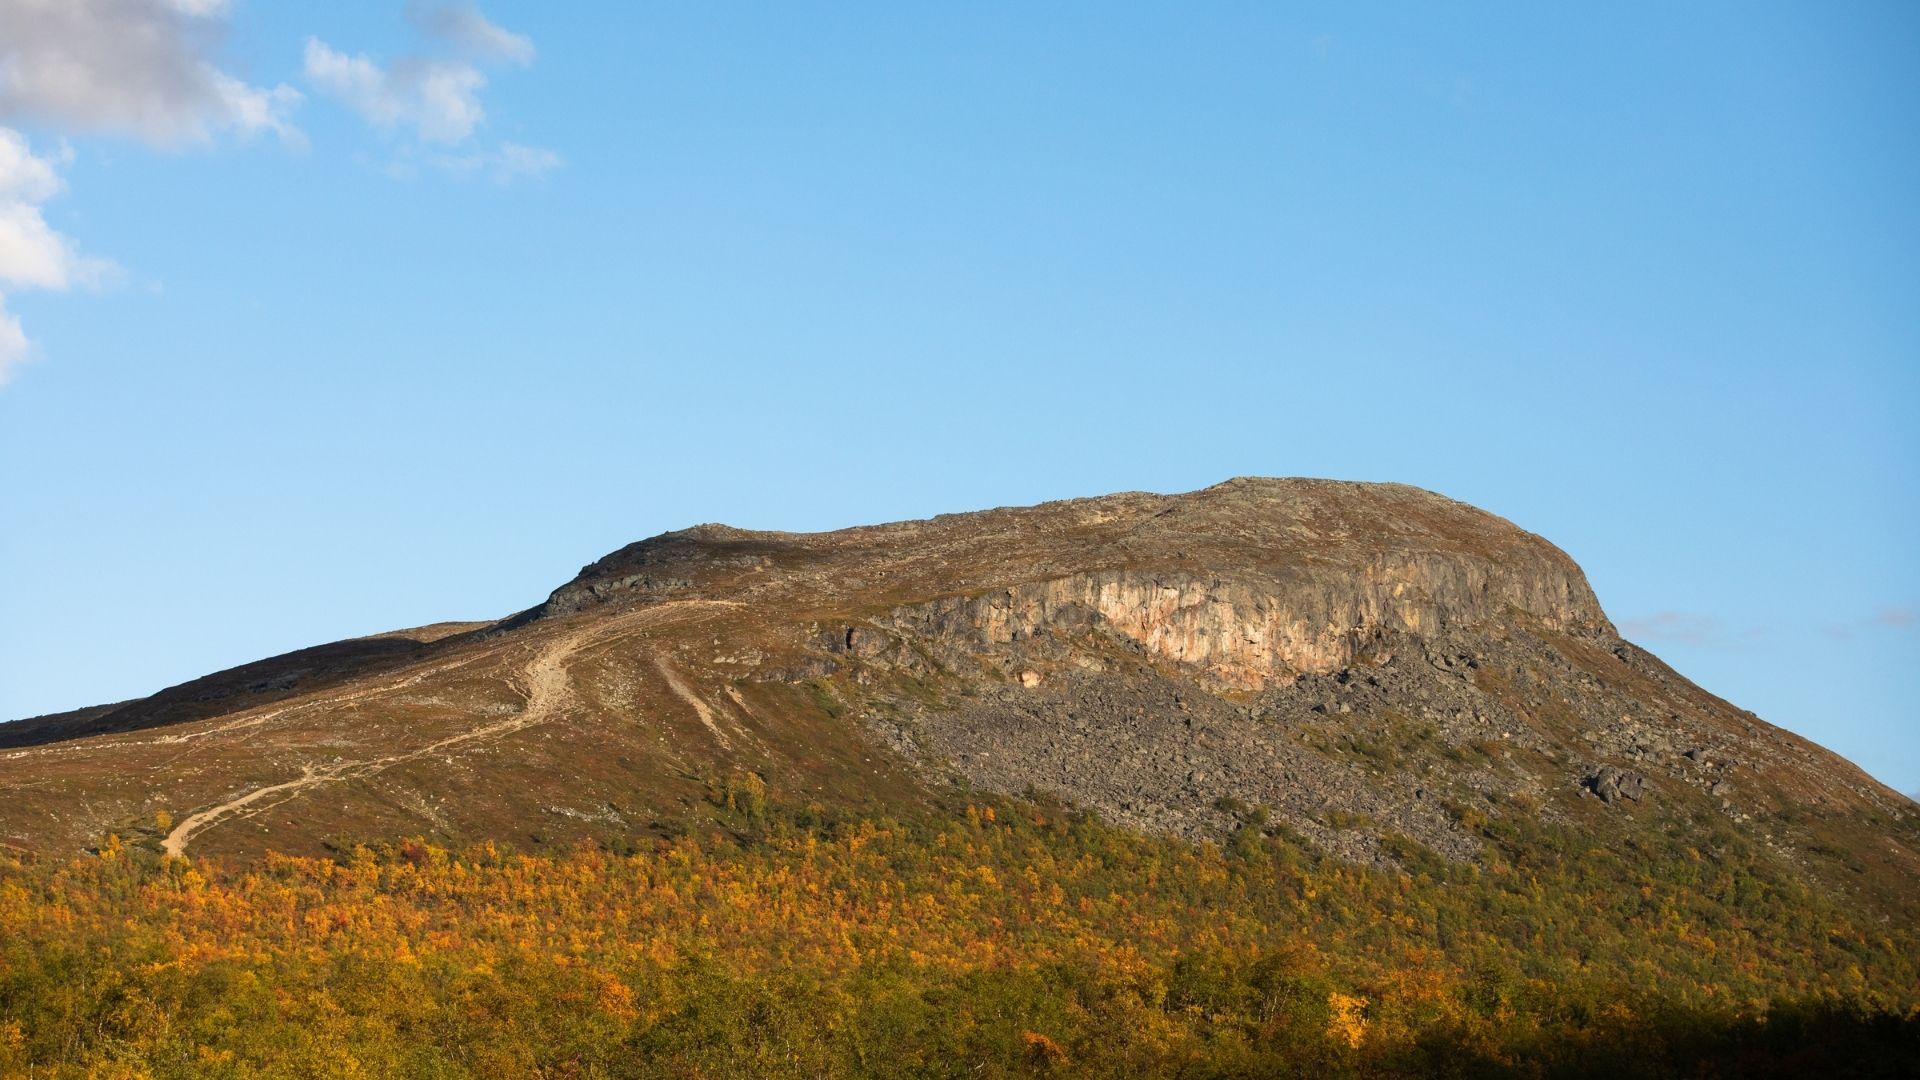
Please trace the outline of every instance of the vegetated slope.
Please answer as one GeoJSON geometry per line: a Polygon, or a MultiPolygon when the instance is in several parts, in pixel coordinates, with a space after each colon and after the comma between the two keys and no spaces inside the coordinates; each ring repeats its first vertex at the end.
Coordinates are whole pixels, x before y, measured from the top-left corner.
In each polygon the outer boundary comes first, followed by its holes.
{"type": "Polygon", "coordinates": [[[954,813],[897,817],[778,806],[751,772],[718,781],[705,793],[712,823],[676,839],[519,854],[486,842],[456,852],[414,840],[357,849],[347,859],[167,860],[108,841],[97,854],[40,862],[0,855],[0,1074],[43,1077],[476,1076],[732,1077],[1283,1076],[1906,1077],[1920,1056],[1920,953],[1912,927],[1878,927],[1792,877],[1723,821],[1684,835],[1648,834],[1616,849],[1577,830],[1516,818],[1487,828],[1479,860],[1449,863],[1402,841],[1394,871],[1354,867],[1249,817],[1222,847],[1145,835],[1046,803],[984,797],[954,813]]]}
{"type": "Polygon", "coordinates": [[[445,625],[291,653],[113,707],[1,726],[0,842],[41,853],[84,849],[111,832],[179,854],[343,853],[355,843],[418,835],[449,843],[493,838],[523,846],[678,834],[713,816],[706,793],[721,778],[752,773],[780,804],[902,814],[945,803],[964,790],[1053,797],[1123,825],[1194,840],[1227,838],[1251,813],[1335,858],[1386,869],[1404,863],[1406,846],[1472,865],[1501,821],[1522,818],[1624,845],[1639,837],[1731,828],[1792,877],[1833,891],[1885,919],[1912,919],[1920,870],[1920,823],[1914,805],[1834,755],[1709,695],[1617,635],[1575,564],[1551,544],[1487,513],[1412,487],[1244,478],[1185,495],[1126,494],[807,535],[702,526],[641,541],[593,563],[538,607],[493,625],[445,625]]]}

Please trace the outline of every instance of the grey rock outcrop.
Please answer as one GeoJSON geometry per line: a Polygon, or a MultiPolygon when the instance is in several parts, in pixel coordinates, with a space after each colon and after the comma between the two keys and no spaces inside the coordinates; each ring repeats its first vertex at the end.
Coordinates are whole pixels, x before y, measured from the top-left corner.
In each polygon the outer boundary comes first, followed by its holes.
{"type": "Polygon", "coordinates": [[[1586,781],[1587,788],[1604,802],[1611,805],[1626,800],[1638,802],[1644,797],[1647,787],[1646,777],[1638,772],[1607,766],[1596,770],[1586,781]]]}

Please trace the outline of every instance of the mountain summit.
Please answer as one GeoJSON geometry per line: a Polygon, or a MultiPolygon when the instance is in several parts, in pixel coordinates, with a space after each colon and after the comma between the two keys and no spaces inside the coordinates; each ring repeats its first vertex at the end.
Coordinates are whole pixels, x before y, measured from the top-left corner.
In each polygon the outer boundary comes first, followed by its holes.
{"type": "Polygon", "coordinates": [[[1550,543],[1491,514],[1411,486],[1243,477],[1184,495],[1128,493],[806,535],[704,525],[643,540],[597,560],[535,607],[492,624],[447,624],[327,645],[245,665],[129,702],[0,725],[0,841],[31,850],[83,849],[112,832],[185,854],[317,853],[400,836],[545,844],[682,830],[712,809],[702,793],[737,776],[789,803],[916,809],[970,790],[1055,800],[1148,832],[1219,841],[1255,818],[1341,859],[1390,868],[1419,853],[1470,864],[1499,820],[1551,821],[1629,843],[1638,832],[1730,827],[1752,838],[1791,872],[1884,911],[1910,911],[1920,870],[1920,812],[1847,762],[1703,691],[1618,634],[1575,563],[1550,543]]]}

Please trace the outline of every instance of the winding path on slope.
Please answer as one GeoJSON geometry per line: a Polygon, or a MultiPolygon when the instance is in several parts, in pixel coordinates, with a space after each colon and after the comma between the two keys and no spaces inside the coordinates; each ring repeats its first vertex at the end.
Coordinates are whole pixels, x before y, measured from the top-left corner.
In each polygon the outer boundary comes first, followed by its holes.
{"type": "Polygon", "coordinates": [[[566,666],[567,659],[586,645],[636,623],[650,624],[671,611],[688,607],[735,606],[735,602],[692,600],[655,605],[605,623],[580,628],[556,638],[538,651],[524,669],[526,703],[518,713],[506,719],[465,731],[405,752],[372,759],[322,766],[306,765],[298,778],[257,788],[235,798],[194,813],[178,822],[162,842],[162,849],[168,856],[183,856],[191,837],[234,815],[261,811],[320,784],[367,777],[398,764],[463,745],[505,736],[551,719],[572,697],[566,666]]]}

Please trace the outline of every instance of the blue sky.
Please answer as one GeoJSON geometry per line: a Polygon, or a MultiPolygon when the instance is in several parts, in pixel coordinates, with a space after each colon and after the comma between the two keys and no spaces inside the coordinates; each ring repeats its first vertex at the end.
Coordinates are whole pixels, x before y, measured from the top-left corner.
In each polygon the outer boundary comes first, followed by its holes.
{"type": "Polygon", "coordinates": [[[126,698],[251,658],[346,636],[519,609],[621,543],[701,521],[807,530],[1125,489],[1189,490],[1241,473],[1414,482],[1498,512],[1569,550],[1625,631],[1714,692],[1839,750],[1903,791],[1920,790],[1920,198],[1920,9],[1910,4],[1479,5],[1438,13],[1423,6],[490,4],[469,8],[162,0],[77,0],[57,18],[0,0],[0,170],[0,717],[126,698]],[[35,52],[99,60],[96,83],[35,82],[35,52]],[[136,15],[153,31],[134,52],[112,51],[136,15]]]}

